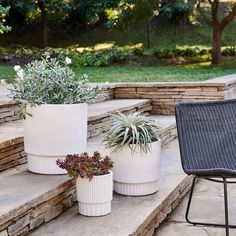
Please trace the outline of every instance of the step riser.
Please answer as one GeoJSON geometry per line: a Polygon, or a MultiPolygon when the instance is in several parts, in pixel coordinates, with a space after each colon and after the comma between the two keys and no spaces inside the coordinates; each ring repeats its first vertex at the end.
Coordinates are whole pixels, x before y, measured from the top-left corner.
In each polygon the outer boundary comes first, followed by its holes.
{"type": "Polygon", "coordinates": [[[23,137],[19,137],[21,138],[16,138],[9,141],[11,142],[5,142],[5,145],[1,144],[0,153],[0,172],[26,163],[27,161],[26,157],[26,153],[24,151],[24,144],[23,137]]]}
{"type": "Polygon", "coordinates": [[[7,104],[5,105],[0,105],[0,124],[3,124],[1,123],[12,121],[19,120],[19,116],[16,113],[17,105],[15,104],[7,104]]]}
{"type": "Polygon", "coordinates": [[[186,177],[172,192],[164,201],[160,207],[159,207],[147,218],[145,222],[142,223],[134,233],[130,234],[130,236],[149,236],[153,235],[155,231],[159,226],[167,217],[178,205],[191,188],[192,178],[191,176],[186,176],[186,177]]]}

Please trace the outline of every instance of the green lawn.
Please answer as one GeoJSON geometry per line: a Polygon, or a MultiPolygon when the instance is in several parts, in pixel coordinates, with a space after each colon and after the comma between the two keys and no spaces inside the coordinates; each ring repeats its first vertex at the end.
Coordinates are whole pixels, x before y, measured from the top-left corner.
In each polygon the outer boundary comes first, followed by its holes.
{"type": "MultiPolygon", "coordinates": [[[[212,67],[207,63],[198,64],[181,66],[161,66],[161,65],[153,67],[143,66],[122,66],[100,67],[72,67],[77,77],[81,76],[83,74],[88,74],[90,82],[143,82],[159,82],[182,81],[200,81],[214,78],[216,77],[234,73],[236,73],[236,60],[228,59],[222,66],[216,67],[212,67]]],[[[0,66],[0,79],[10,80],[14,79],[14,72],[13,67],[5,66],[0,66]]]]}
{"type": "Polygon", "coordinates": [[[73,69],[77,75],[84,74],[88,74],[91,82],[144,82],[159,82],[182,81],[198,81],[205,80],[228,74],[236,73],[236,69],[212,68],[201,66],[203,67],[196,67],[170,66],[148,67],[129,67],[118,67],[96,68],[84,68],[78,67],[73,69]]]}

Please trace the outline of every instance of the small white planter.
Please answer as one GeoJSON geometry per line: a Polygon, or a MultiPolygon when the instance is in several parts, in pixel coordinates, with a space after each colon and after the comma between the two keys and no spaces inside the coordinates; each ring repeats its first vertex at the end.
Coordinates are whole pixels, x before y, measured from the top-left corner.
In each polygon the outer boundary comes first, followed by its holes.
{"type": "Polygon", "coordinates": [[[113,176],[112,172],[108,172],[110,173],[106,175],[96,176],[94,176],[90,182],[88,178],[81,179],[83,178],[78,177],[76,180],[76,187],[79,212],[81,215],[90,216],[101,216],[109,214],[111,211],[111,202],[113,194],[113,176]]]}
{"type": "Polygon", "coordinates": [[[147,154],[138,152],[132,153],[131,149],[127,147],[121,151],[113,153],[111,153],[111,158],[113,162],[114,186],[114,191],[119,194],[133,196],[140,196],[152,194],[158,191],[158,188],[161,171],[161,165],[160,161],[161,155],[161,142],[159,141],[151,144],[151,154],[149,151],[147,154]]]}
{"type": "Polygon", "coordinates": [[[43,105],[27,108],[27,110],[33,117],[27,115],[23,123],[24,127],[24,141],[25,151],[28,157],[28,168],[31,172],[43,174],[66,174],[66,171],[60,168],[56,164],[57,158],[64,159],[67,154],[79,154],[86,151],[87,137],[87,104],[83,103],[84,104],[75,104],[43,105]]]}

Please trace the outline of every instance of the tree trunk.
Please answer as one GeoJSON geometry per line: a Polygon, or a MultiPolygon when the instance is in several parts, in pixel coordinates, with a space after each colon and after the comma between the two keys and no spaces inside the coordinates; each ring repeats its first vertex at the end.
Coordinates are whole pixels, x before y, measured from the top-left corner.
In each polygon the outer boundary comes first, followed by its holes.
{"type": "Polygon", "coordinates": [[[222,39],[222,35],[223,31],[220,26],[214,25],[213,28],[213,43],[212,60],[212,64],[217,65],[221,63],[221,53],[222,39]]]}
{"type": "Polygon", "coordinates": [[[42,28],[42,47],[44,48],[48,46],[48,17],[47,12],[45,8],[44,2],[42,1],[38,1],[39,8],[41,12],[41,18],[42,22],[41,20],[42,28]]]}

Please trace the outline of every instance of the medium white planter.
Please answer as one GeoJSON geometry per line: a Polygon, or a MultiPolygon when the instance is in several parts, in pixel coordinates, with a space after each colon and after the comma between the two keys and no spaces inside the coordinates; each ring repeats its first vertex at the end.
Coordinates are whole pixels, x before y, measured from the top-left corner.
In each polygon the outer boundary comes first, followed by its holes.
{"type": "Polygon", "coordinates": [[[31,172],[43,174],[66,174],[66,171],[60,168],[56,164],[57,158],[64,159],[67,154],[79,154],[86,151],[87,137],[87,104],[83,103],[84,104],[73,104],[43,105],[27,108],[27,110],[32,116],[27,115],[25,120],[23,121],[24,131],[24,141],[25,151],[28,157],[28,168],[31,172]]]}
{"type": "Polygon", "coordinates": [[[94,176],[90,182],[88,178],[81,179],[83,178],[79,177],[76,180],[76,187],[79,212],[81,215],[90,216],[100,216],[109,214],[111,211],[111,202],[113,194],[113,176],[112,172],[108,172],[110,173],[106,175],[96,176],[94,176]]]}
{"type": "Polygon", "coordinates": [[[159,141],[151,144],[151,154],[149,151],[147,154],[138,152],[132,153],[131,149],[128,147],[118,152],[111,152],[111,158],[113,162],[114,186],[114,191],[119,194],[133,196],[140,196],[152,194],[158,191],[158,188],[161,171],[161,162],[160,164],[161,156],[161,142],[159,141]]]}

